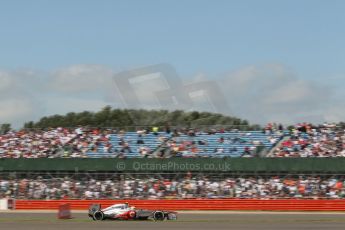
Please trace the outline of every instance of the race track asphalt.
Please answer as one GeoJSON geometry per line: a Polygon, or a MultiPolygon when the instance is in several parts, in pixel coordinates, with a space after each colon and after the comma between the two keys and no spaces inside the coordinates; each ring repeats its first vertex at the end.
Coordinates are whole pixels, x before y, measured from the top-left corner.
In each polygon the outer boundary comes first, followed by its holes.
{"type": "Polygon", "coordinates": [[[59,230],[63,229],[86,230],[119,229],[130,230],[175,229],[183,229],[200,230],[204,229],[211,230],[221,229],[252,230],[280,230],[295,229],[300,230],[304,229],[321,230],[326,230],[330,229],[335,230],[345,229],[345,213],[273,213],[267,212],[255,213],[251,212],[247,213],[180,213],[177,221],[162,221],[158,222],[150,221],[108,221],[96,222],[89,219],[86,214],[78,213],[73,213],[73,219],[67,220],[57,220],[55,213],[29,213],[7,212],[5,213],[0,213],[0,229],[8,230],[12,229],[21,230],[59,230]]]}

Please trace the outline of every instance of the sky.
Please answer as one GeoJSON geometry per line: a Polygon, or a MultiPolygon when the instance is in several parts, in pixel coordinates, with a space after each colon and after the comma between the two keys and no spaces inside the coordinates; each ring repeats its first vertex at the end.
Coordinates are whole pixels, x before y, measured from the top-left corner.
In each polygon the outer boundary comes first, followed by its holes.
{"type": "MultiPolygon", "coordinates": [[[[122,89],[128,87],[113,81],[119,73],[164,63],[171,67],[182,82],[179,87],[191,94],[184,86],[205,82],[215,82],[218,88],[211,89],[220,93],[216,102],[205,90],[200,94],[194,93],[192,109],[218,111],[217,102],[222,101],[224,107],[220,112],[246,119],[253,123],[279,122],[286,124],[308,121],[317,123],[345,121],[345,68],[345,0],[216,0],[188,0],[184,1],[168,0],[49,0],[0,0],[0,123],[9,123],[18,128],[31,119],[35,121],[43,116],[88,110],[95,112],[106,105],[123,108],[129,107],[122,89]]],[[[137,108],[167,108],[156,102],[160,100],[154,91],[165,90],[173,87],[162,78],[156,77],[131,84],[140,101],[137,108]]]]}

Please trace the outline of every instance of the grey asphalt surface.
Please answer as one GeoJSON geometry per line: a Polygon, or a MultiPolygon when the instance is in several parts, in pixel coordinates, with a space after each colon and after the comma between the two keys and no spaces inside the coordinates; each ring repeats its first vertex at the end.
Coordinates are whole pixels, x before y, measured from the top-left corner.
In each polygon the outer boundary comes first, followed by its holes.
{"type": "Polygon", "coordinates": [[[345,229],[345,214],[313,213],[306,214],[302,213],[218,213],[180,213],[177,221],[163,221],[158,222],[150,221],[109,221],[95,222],[88,218],[86,214],[78,213],[73,214],[74,219],[66,220],[58,220],[55,213],[12,213],[0,213],[0,229],[33,230],[45,230],[49,229],[54,230],[63,229],[86,230],[119,229],[129,230],[168,229],[189,229],[193,230],[210,229],[228,229],[245,230],[250,229],[265,230],[306,229],[321,230],[330,229],[341,230],[345,229]]]}

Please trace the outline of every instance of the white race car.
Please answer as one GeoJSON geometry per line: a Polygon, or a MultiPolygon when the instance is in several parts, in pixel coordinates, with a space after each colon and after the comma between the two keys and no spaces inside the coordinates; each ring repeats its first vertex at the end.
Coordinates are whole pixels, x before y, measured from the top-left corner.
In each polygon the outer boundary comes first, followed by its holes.
{"type": "Polygon", "coordinates": [[[137,209],[132,206],[132,207],[127,203],[123,204],[115,204],[108,207],[104,209],[102,209],[100,204],[94,204],[90,205],[88,215],[91,218],[96,221],[107,220],[147,220],[152,219],[156,221],[169,220],[177,220],[177,212],[170,211],[154,210],[137,209]]]}

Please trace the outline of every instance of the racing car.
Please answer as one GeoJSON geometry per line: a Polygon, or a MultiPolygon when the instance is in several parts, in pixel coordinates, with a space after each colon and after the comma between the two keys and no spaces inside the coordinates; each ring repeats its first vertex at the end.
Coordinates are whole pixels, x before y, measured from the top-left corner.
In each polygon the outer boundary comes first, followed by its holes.
{"type": "Polygon", "coordinates": [[[177,212],[170,211],[156,210],[136,209],[135,207],[131,206],[127,203],[123,204],[115,204],[108,207],[104,209],[101,208],[101,204],[94,204],[90,205],[88,215],[91,218],[96,221],[109,220],[149,220],[149,219],[157,221],[170,220],[177,220],[177,212]]]}

